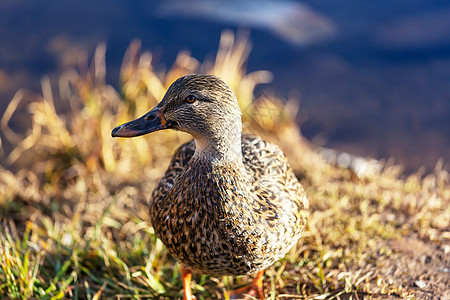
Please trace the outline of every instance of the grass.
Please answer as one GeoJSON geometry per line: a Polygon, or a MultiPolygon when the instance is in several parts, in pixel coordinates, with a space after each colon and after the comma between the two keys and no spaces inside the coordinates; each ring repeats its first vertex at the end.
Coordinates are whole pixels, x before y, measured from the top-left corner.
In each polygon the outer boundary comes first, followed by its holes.
{"type": "MultiPolygon", "coordinates": [[[[450,239],[450,191],[447,173],[439,161],[433,174],[425,175],[419,171],[405,178],[401,173],[401,167],[387,163],[381,172],[367,172],[358,176],[351,170],[331,166],[302,138],[294,121],[296,110],[290,102],[285,103],[270,94],[254,99],[253,90],[256,85],[270,81],[270,73],[263,71],[246,74],[245,65],[250,49],[246,37],[236,38],[230,32],[224,32],[215,61],[202,63],[185,53],[180,53],[173,66],[166,72],[156,72],[153,67],[151,53],[140,53],[139,42],[133,42],[125,55],[120,75],[121,87],[119,92],[105,83],[105,46],[98,47],[91,62],[62,74],[56,89],[47,78],[42,81],[42,96],[19,90],[1,119],[2,132],[13,148],[1,158],[0,177],[0,296],[15,299],[61,299],[68,298],[93,299],[108,298],[155,299],[180,298],[182,286],[178,264],[156,237],[150,224],[146,202],[167,165],[173,151],[190,136],[172,131],[160,132],[136,139],[111,139],[110,132],[116,125],[140,116],[157,103],[173,80],[184,74],[196,72],[213,73],[223,78],[237,95],[244,115],[244,128],[279,144],[286,153],[310,200],[311,214],[305,235],[286,257],[266,270],[265,291],[269,299],[359,299],[363,297],[379,298],[388,295],[411,298],[415,295],[405,284],[383,275],[378,268],[378,262],[393,255],[387,243],[413,234],[433,243],[442,243],[450,239]],[[32,120],[28,131],[21,136],[7,127],[11,118],[32,120]],[[19,110],[27,102],[27,113],[19,110]],[[55,103],[63,107],[57,111],[55,103]]],[[[227,298],[227,291],[248,282],[250,278],[216,278],[195,274],[193,288],[198,299],[227,298]]]]}

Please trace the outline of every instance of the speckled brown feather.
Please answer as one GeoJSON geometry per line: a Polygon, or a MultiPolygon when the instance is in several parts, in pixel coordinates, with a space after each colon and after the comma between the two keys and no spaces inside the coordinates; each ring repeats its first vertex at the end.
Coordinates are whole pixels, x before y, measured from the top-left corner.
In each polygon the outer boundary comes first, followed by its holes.
{"type": "Polygon", "coordinates": [[[214,164],[194,155],[196,146],[193,140],[182,145],[176,152],[165,174],[152,195],[150,202],[150,214],[155,231],[169,251],[173,255],[188,268],[207,274],[218,276],[252,274],[266,268],[285,255],[290,248],[297,242],[304,228],[308,212],[308,203],[304,192],[281,150],[275,145],[256,136],[242,135],[242,165],[229,162],[214,164]]]}

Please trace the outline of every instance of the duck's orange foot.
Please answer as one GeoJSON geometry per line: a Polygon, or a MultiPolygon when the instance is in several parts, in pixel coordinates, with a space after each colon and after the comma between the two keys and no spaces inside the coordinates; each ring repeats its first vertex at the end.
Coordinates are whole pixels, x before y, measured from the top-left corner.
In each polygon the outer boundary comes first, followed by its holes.
{"type": "Polygon", "coordinates": [[[192,296],[191,284],[191,280],[192,276],[191,270],[188,269],[181,265],[181,271],[183,283],[183,300],[196,300],[196,298],[193,294],[192,296]]]}
{"type": "Polygon", "coordinates": [[[264,300],[265,298],[264,293],[262,287],[257,287],[253,285],[249,285],[230,292],[230,299],[236,300],[239,299],[260,299],[264,300]]]}
{"type": "Polygon", "coordinates": [[[263,269],[262,271],[258,272],[255,278],[251,284],[230,292],[231,299],[253,299],[255,298],[263,300],[265,299],[265,297],[263,289],[263,282],[262,282],[264,271],[263,269]]]}

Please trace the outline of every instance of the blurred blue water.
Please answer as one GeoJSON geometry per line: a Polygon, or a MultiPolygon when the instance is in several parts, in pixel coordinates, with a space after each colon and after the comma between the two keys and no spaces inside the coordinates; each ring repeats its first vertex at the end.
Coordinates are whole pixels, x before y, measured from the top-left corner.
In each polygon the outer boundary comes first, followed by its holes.
{"type": "Polygon", "coordinates": [[[213,56],[217,49],[221,30],[244,28],[250,29],[253,48],[248,65],[249,70],[267,69],[274,73],[274,81],[263,89],[270,89],[282,97],[296,96],[302,104],[298,119],[304,135],[316,143],[360,155],[370,155],[377,158],[393,156],[411,171],[424,164],[431,169],[439,157],[450,159],[450,24],[450,3],[445,1],[391,0],[366,1],[348,0],[337,1],[325,0],[285,1],[277,0],[189,1],[135,1],[101,0],[97,1],[1,0],[0,8],[0,111],[3,111],[17,87],[26,87],[39,92],[40,77],[47,74],[56,74],[74,62],[65,53],[74,49],[85,49],[91,53],[98,43],[107,42],[108,82],[117,86],[119,68],[125,49],[136,36],[142,40],[143,48],[153,51],[160,67],[171,65],[180,50],[189,49],[193,56],[201,60],[213,56]]]}

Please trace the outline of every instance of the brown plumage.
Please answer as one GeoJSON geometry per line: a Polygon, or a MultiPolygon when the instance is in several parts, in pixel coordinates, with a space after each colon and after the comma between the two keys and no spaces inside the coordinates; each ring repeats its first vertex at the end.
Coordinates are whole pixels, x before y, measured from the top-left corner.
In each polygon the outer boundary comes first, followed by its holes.
{"type": "MultiPolygon", "coordinates": [[[[188,75],[174,82],[158,106],[141,118],[118,127],[113,132],[113,136],[131,137],[166,128],[172,128],[190,133],[195,138],[180,147],[175,153],[167,170],[153,193],[149,204],[152,223],[156,233],[167,248],[185,267],[183,277],[189,269],[213,276],[259,274],[251,288],[262,299],[262,271],[284,256],[297,241],[305,226],[308,204],[305,194],[281,150],[275,145],[256,136],[242,134],[241,113],[235,96],[222,80],[212,75],[188,75]]],[[[185,287],[185,297],[190,298],[190,289],[185,287]]]]}

